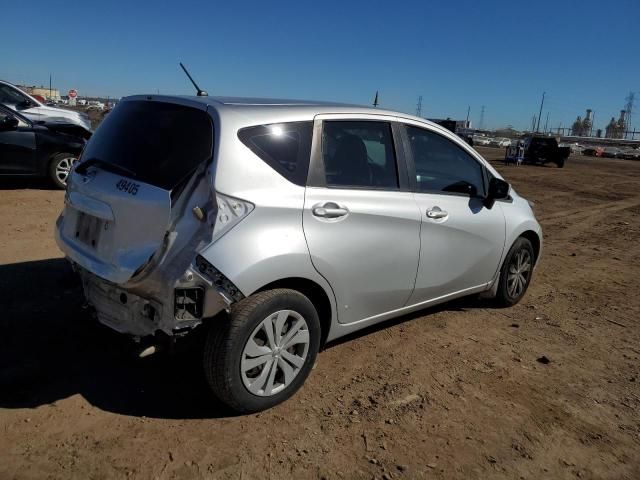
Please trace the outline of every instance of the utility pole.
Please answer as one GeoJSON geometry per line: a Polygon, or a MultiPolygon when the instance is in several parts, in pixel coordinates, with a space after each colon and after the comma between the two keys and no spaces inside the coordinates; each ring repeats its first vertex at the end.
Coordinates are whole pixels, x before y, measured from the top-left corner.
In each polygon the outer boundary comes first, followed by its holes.
{"type": "Polygon", "coordinates": [[[595,111],[593,111],[592,114],[591,121],[591,125],[589,135],[589,137],[591,137],[593,136],[593,132],[595,121],[595,111]]]}
{"type": "Polygon", "coordinates": [[[483,129],[484,127],[484,120],[485,106],[483,105],[482,104],[481,109],[479,124],[479,129],[483,129]]]}
{"type": "Polygon", "coordinates": [[[373,105],[374,108],[378,106],[379,102],[378,101],[378,91],[376,91],[374,100],[373,105]]]}
{"type": "Polygon", "coordinates": [[[544,133],[547,133],[547,130],[549,118],[549,112],[547,112],[545,124],[544,129],[544,133]]]}
{"type": "Polygon", "coordinates": [[[465,128],[469,128],[469,120],[470,110],[470,106],[468,106],[468,109],[466,119],[465,128]]]}
{"type": "Polygon", "coordinates": [[[52,96],[52,76],[50,72],[49,85],[49,98],[53,97],[52,96]]]}
{"type": "Polygon", "coordinates": [[[540,121],[546,92],[543,92],[540,108],[537,121],[536,127],[535,129],[536,133],[539,132],[540,121]]]}
{"type": "Polygon", "coordinates": [[[421,117],[422,115],[422,98],[424,98],[420,95],[418,98],[418,101],[416,111],[416,115],[417,117],[421,117]]]}

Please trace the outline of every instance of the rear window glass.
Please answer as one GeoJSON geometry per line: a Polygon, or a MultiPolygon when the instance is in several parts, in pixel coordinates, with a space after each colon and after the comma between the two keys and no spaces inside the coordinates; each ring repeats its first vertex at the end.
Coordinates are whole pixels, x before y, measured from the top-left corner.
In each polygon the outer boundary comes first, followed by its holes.
{"type": "Polygon", "coordinates": [[[123,101],[108,114],[88,143],[82,156],[83,161],[92,160],[98,161],[107,168],[110,163],[120,170],[131,172],[128,176],[170,191],[194,171],[199,164],[211,158],[213,145],[213,129],[211,119],[205,111],[177,104],[147,101],[123,101]]]}
{"type": "Polygon", "coordinates": [[[313,126],[311,121],[305,122],[291,122],[257,126],[241,129],[238,134],[241,141],[265,162],[288,180],[298,185],[304,186],[306,182],[309,164],[313,126]]]}

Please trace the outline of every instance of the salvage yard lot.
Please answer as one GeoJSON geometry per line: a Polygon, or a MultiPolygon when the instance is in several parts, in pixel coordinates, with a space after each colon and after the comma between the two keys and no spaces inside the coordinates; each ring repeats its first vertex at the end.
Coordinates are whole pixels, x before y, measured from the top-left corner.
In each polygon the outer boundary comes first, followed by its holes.
{"type": "MultiPolygon", "coordinates": [[[[387,323],[325,348],[304,388],[288,402],[261,414],[230,418],[209,402],[197,360],[186,355],[133,360],[123,340],[92,321],[82,306],[81,289],[53,241],[53,227],[65,195],[41,182],[0,181],[0,469],[0,478],[384,478],[640,478],[640,162],[571,156],[565,168],[495,165],[522,195],[535,202],[535,212],[544,230],[543,258],[523,303],[509,309],[494,309],[486,302],[464,299],[387,323]]],[[[478,148],[489,160],[501,158],[503,150],[478,148]]]]}

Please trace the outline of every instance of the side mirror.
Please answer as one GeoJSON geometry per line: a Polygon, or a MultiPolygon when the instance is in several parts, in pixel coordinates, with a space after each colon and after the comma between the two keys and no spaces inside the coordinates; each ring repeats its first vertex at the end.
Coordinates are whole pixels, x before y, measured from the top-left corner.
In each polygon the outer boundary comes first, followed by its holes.
{"type": "Polygon", "coordinates": [[[491,178],[489,185],[488,191],[487,195],[485,199],[485,206],[489,209],[493,207],[495,200],[506,199],[509,194],[510,187],[509,183],[505,181],[498,178],[491,178]]]}
{"type": "Polygon", "coordinates": [[[19,123],[18,119],[14,117],[10,116],[6,116],[1,122],[0,120],[0,131],[5,131],[14,130],[18,127],[19,123]]]}

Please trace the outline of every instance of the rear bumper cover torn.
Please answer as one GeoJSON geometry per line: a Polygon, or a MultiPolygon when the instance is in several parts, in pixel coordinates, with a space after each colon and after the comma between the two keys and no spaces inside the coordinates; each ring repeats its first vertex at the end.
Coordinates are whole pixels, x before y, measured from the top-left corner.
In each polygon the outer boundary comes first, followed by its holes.
{"type": "Polygon", "coordinates": [[[76,265],[76,269],[80,275],[86,301],[94,310],[99,322],[120,333],[140,337],[149,336],[161,331],[170,336],[193,328],[202,323],[203,319],[212,317],[224,310],[228,311],[232,300],[217,288],[195,268],[189,268],[180,281],[176,282],[175,289],[199,288],[205,293],[202,302],[202,318],[177,318],[175,311],[175,295],[167,295],[167,298],[159,299],[146,295],[140,288],[132,289],[125,288],[107,281],[76,265]]]}

